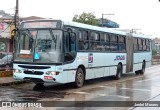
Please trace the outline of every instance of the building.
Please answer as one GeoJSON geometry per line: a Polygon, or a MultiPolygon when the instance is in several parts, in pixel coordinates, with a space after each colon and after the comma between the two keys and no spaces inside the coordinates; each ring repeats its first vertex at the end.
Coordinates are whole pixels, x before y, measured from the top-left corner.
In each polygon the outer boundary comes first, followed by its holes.
{"type": "Polygon", "coordinates": [[[20,21],[32,20],[39,19],[45,19],[45,18],[34,16],[30,16],[28,17],[22,17],[21,16],[20,21]]]}
{"type": "MultiPolygon", "coordinates": [[[[12,30],[14,26],[13,22],[14,24],[14,16],[10,15],[11,14],[6,13],[2,10],[0,10],[0,60],[4,55],[8,54],[12,54],[14,45],[13,43],[13,39],[11,37],[11,30],[12,30]]],[[[21,17],[20,16],[19,21],[32,20],[39,19],[43,19],[45,18],[34,16],[30,16],[28,17],[21,17]]]]}
{"type": "Polygon", "coordinates": [[[12,41],[10,32],[13,25],[13,19],[14,17],[7,13],[6,13],[2,10],[0,10],[0,60],[3,56],[3,55],[7,54],[11,54],[13,51],[13,43],[12,41]]]}
{"type": "Polygon", "coordinates": [[[155,37],[157,38],[153,39],[152,44],[152,48],[158,53],[156,54],[160,54],[160,38],[155,37]]]}

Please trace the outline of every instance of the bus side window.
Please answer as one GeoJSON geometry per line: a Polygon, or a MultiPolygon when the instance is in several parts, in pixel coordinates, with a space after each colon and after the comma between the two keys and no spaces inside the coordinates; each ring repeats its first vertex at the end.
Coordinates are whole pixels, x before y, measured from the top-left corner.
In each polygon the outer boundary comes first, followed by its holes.
{"type": "Polygon", "coordinates": [[[138,39],[136,38],[134,38],[134,51],[138,51],[138,39]]]}
{"type": "Polygon", "coordinates": [[[64,50],[65,52],[69,52],[69,33],[68,32],[64,32],[64,41],[63,39],[64,46],[64,50]]]}
{"type": "Polygon", "coordinates": [[[76,39],[75,41],[76,38],[75,33],[69,32],[64,32],[64,41],[63,39],[64,45],[64,52],[65,52],[64,56],[64,60],[65,62],[72,61],[75,57],[76,52],[75,54],[76,48],[76,39]]]}
{"type": "Polygon", "coordinates": [[[88,31],[80,30],[78,34],[78,50],[88,50],[89,48],[88,34],[88,31]]]}
{"type": "Polygon", "coordinates": [[[113,34],[110,34],[110,50],[113,51],[118,51],[118,43],[116,42],[118,41],[117,37],[118,39],[117,35],[113,34]]]}
{"type": "Polygon", "coordinates": [[[123,36],[118,36],[118,42],[119,50],[120,52],[124,52],[126,50],[125,43],[125,37],[123,36]]]}
{"type": "Polygon", "coordinates": [[[138,38],[138,50],[141,51],[143,50],[143,44],[141,43],[143,43],[141,38],[138,38]]]}
{"type": "Polygon", "coordinates": [[[75,33],[70,33],[70,37],[69,42],[70,46],[68,47],[70,47],[70,51],[73,52],[77,51],[76,50],[76,38],[75,33]]]}
{"type": "Polygon", "coordinates": [[[147,51],[150,51],[150,40],[147,39],[146,42],[147,47],[147,51]]]}

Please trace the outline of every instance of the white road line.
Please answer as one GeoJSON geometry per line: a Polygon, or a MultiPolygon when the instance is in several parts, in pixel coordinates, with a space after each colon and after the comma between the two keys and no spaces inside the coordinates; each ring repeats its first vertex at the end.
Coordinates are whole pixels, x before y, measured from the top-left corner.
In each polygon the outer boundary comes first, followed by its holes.
{"type": "Polygon", "coordinates": [[[112,96],[122,98],[132,98],[128,96],[116,95],[110,95],[102,94],[98,94],[98,96],[112,96]]]}
{"type": "Polygon", "coordinates": [[[105,94],[98,94],[98,96],[108,96],[105,94]]]}
{"type": "MultiPolygon", "coordinates": [[[[123,98],[132,98],[128,96],[115,95],[111,95],[101,94],[97,94],[97,96],[111,96],[123,98]]],[[[72,93],[79,94],[86,95],[91,93],[83,92],[74,92],[72,93]]]]}
{"type": "Polygon", "coordinates": [[[156,77],[154,78],[149,79],[138,81],[136,81],[137,83],[142,82],[153,80],[158,79],[156,78],[160,78],[160,77],[156,77]]]}
{"type": "Polygon", "coordinates": [[[97,87],[106,88],[113,88],[115,87],[105,86],[99,86],[97,87]]]}
{"type": "Polygon", "coordinates": [[[72,93],[79,94],[89,94],[91,93],[83,92],[74,92],[72,93]]]}
{"type": "Polygon", "coordinates": [[[146,91],[150,92],[152,90],[144,89],[138,89],[126,88],[119,88],[122,89],[130,90],[141,91],[146,91]]]}
{"type": "Polygon", "coordinates": [[[116,95],[112,95],[110,96],[114,96],[122,98],[132,98],[128,96],[116,95]]]}

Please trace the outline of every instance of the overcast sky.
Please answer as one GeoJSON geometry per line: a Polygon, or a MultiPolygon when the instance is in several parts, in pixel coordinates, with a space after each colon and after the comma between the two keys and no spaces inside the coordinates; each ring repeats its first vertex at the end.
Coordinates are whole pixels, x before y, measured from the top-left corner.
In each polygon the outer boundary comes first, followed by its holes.
{"type": "MultiPolygon", "coordinates": [[[[144,33],[144,34],[148,35],[152,35],[153,39],[155,37],[159,37],[160,39],[160,4],[159,0],[19,0],[19,15],[24,17],[31,16],[38,16],[47,18],[60,19],[67,20],[71,21],[74,15],[76,14],[80,14],[85,11],[86,12],[92,12],[97,18],[101,18],[102,14],[102,13],[107,14],[115,14],[113,15],[104,15],[104,17],[117,22],[119,25],[120,23],[120,28],[125,29],[141,29],[137,31],[144,33]]],[[[0,10],[4,10],[9,13],[13,14],[15,8],[16,0],[0,0],[0,10]]]]}

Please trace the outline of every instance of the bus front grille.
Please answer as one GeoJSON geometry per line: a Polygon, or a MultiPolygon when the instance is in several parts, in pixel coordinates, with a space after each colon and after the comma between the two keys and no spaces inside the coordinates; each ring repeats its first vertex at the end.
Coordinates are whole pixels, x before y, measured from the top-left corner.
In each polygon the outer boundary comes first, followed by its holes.
{"type": "Polygon", "coordinates": [[[24,71],[25,74],[29,74],[36,75],[43,75],[44,73],[45,72],[37,71],[24,71]]]}

